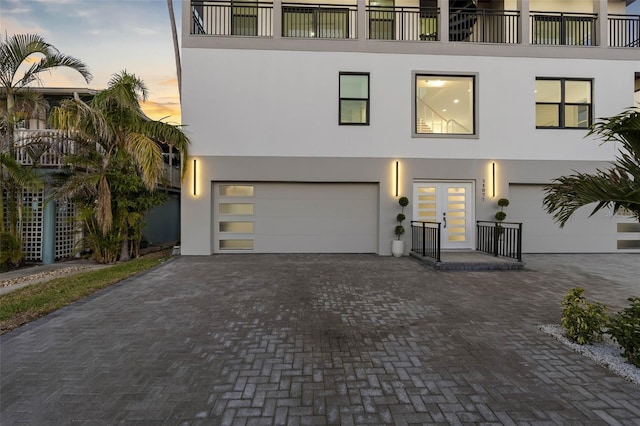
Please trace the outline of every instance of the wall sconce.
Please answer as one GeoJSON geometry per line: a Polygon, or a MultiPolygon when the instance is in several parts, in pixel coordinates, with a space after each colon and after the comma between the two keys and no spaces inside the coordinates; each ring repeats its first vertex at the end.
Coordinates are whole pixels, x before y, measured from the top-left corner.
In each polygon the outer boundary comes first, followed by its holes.
{"type": "Polygon", "coordinates": [[[492,198],[495,198],[496,196],[496,166],[494,161],[492,164],[492,198]]]}
{"type": "Polygon", "coordinates": [[[195,196],[197,193],[196,181],[197,173],[197,161],[195,158],[193,161],[193,195],[195,196]]]}
{"type": "Polygon", "coordinates": [[[395,196],[397,197],[399,194],[399,163],[397,160],[395,163],[395,196]]]}

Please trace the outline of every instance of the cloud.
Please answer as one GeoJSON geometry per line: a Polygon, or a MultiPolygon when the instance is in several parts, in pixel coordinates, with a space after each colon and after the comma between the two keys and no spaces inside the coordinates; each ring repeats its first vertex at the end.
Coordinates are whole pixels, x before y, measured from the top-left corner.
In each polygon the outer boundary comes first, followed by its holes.
{"type": "Polygon", "coordinates": [[[0,21],[0,26],[2,29],[3,37],[5,32],[9,34],[21,34],[30,33],[34,34],[47,35],[49,32],[39,25],[24,19],[19,20],[13,17],[7,17],[2,14],[0,21]]]}
{"type": "Polygon", "coordinates": [[[163,80],[158,82],[158,85],[162,86],[175,87],[176,87],[178,83],[177,78],[170,78],[172,79],[163,80]]]}
{"type": "Polygon", "coordinates": [[[167,102],[145,101],[141,102],[142,108],[146,115],[153,119],[158,120],[163,119],[164,122],[181,123],[181,112],[180,105],[177,100],[173,102],[167,102]]]}
{"type": "Polygon", "coordinates": [[[18,7],[11,9],[12,8],[6,9],[4,9],[2,13],[5,14],[23,14],[31,12],[31,9],[27,8],[19,8],[18,7]]]}

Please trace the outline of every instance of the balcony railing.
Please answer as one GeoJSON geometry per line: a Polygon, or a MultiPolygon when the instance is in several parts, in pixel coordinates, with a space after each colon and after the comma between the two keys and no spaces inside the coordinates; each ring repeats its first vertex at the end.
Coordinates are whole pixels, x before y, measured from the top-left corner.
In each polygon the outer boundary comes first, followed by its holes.
{"type": "Polygon", "coordinates": [[[433,258],[439,263],[441,260],[441,222],[425,221],[411,221],[412,237],[412,251],[421,255],[433,258]]]}
{"type": "Polygon", "coordinates": [[[404,7],[395,7],[367,6],[367,19],[368,23],[367,34],[367,39],[386,40],[432,41],[438,40],[438,8],[404,7]]]}
{"type": "Polygon", "coordinates": [[[204,35],[224,35],[269,37],[273,36],[273,4],[264,2],[236,1],[205,1],[191,1],[192,19],[191,34],[204,35]]]}
{"type": "Polygon", "coordinates": [[[608,28],[609,46],[614,47],[640,47],[640,15],[609,15],[608,20],[608,28]]]}
{"type": "Polygon", "coordinates": [[[493,221],[477,221],[477,245],[476,249],[497,256],[512,258],[522,262],[522,223],[499,222],[493,221]]]}
{"type": "Polygon", "coordinates": [[[59,167],[64,165],[64,158],[66,155],[73,154],[75,149],[75,143],[69,139],[66,132],[55,130],[33,130],[15,129],[15,145],[16,161],[22,165],[34,165],[44,167],[59,167]]]}
{"type": "Polygon", "coordinates": [[[459,12],[451,17],[450,30],[450,41],[459,41],[489,43],[496,43],[515,44],[519,42],[519,19],[520,13],[516,11],[495,10],[479,9],[479,10],[468,12],[459,12]]]}
{"type": "MultiPolygon", "coordinates": [[[[270,37],[276,35],[289,38],[357,39],[359,35],[371,40],[425,41],[441,41],[440,12],[438,8],[377,6],[367,6],[359,13],[366,13],[366,25],[364,29],[358,27],[359,8],[354,0],[350,4],[284,3],[276,9],[281,18],[279,28],[274,29],[274,5],[271,1],[191,0],[191,35],[270,37]]],[[[584,13],[531,11],[528,16],[521,16],[518,10],[463,10],[449,13],[449,39],[444,41],[507,44],[530,43],[536,45],[596,46],[600,44],[613,47],[640,48],[640,15],[607,15],[608,41],[599,39],[601,24],[598,14],[584,13]],[[529,19],[531,23],[528,40],[522,40],[520,19],[529,19]]]]}
{"type": "Polygon", "coordinates": [[[552,45],[589,46],[597,46],[597,41],[596,37],[597,31],[597,14],[566,13],[562,12],[555,13],[549,12],[531,12],[531,44],[552,45]]]}
{"type": "Polygon", "coordinates": [[[282,3],[282,37],[320,38],[357,39],[357,5],[306,4],[282,3]]]}

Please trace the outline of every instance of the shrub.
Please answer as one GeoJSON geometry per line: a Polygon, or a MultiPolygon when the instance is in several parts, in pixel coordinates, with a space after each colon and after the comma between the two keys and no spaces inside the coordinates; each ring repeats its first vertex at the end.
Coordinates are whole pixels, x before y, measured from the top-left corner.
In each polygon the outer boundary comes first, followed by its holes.
{"type": "Polygon", "coordinates": [[[608,332],[611,336],[620,346],[622,350],[622,356],[626,358],[633,364],[640,367],[640,298],[636,297],[626,299],[632,303],[629,307],[625,308],[614,317],[610,319],[608,326],[608,332]]]}
{"type": "Polygon", "coordinates": [[[562,314],[561,324],[565,332],[566,337],[572,341],[579,344],[590,344],[597,340],[601,340],[605,328],[607,324],[607,307],[599,303],[589,303],[583,295],[584,290],[578,287],[569,290],[562,302],[563,309],[562,314]]]}
{"type": "Polygon", "coordinates": [[[4,232],[0,234],[0,272],[3,272],[13,267],[19,266],[23,260],[22,241],[9,233],[4,232]]]}

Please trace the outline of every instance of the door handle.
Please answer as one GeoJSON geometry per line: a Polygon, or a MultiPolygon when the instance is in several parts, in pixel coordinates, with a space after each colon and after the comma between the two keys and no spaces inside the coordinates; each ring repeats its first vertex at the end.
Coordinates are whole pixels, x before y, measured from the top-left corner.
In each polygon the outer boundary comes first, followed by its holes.
{"type": "Polygon", "coordinates": [[[443,213],[443,216],[444,228],[448,227],[447,226],[447,224],[446,213],[443,213]]]}

